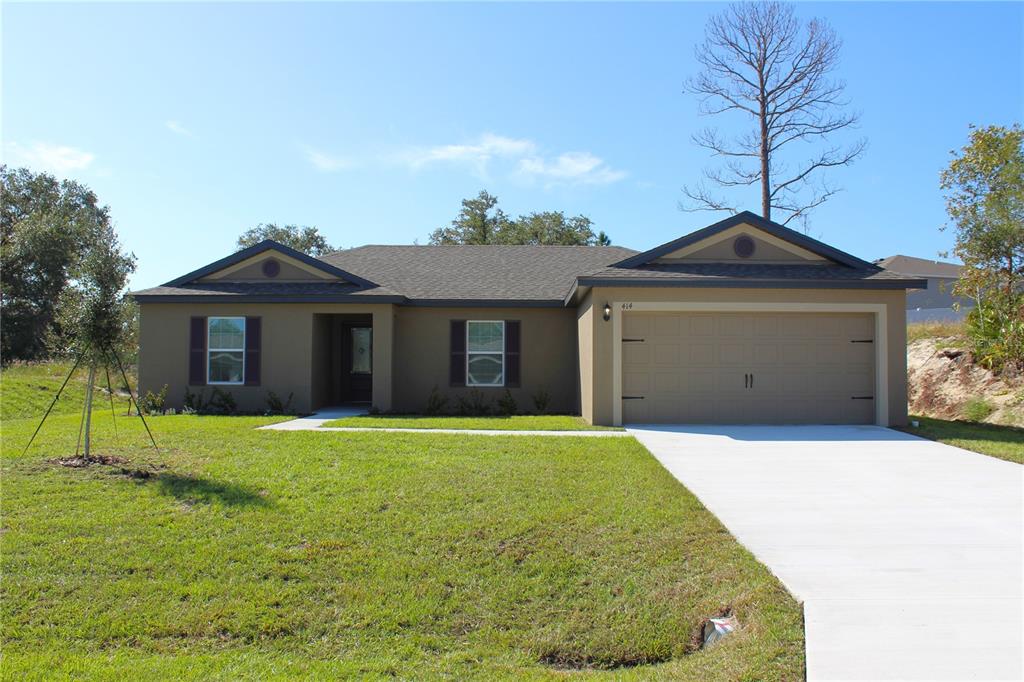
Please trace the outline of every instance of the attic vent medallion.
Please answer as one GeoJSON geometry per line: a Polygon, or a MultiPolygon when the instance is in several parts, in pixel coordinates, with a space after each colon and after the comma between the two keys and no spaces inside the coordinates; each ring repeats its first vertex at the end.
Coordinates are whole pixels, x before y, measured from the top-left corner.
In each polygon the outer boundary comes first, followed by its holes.
{"type": "Polygon", "coordinates": [[[271,258],[264,261],[262,265],[262,273],[269,278],[275,278],[280,272],[280,263],[276,260],[271,258]]]}
{"type": "Polygon", "coordinates": [[[753,239],[746,235],[741,235],[734,240],[733,245],[734,253],[741,258],[748,258],[754,254],[755,250],[755,243],[753,239]]]}

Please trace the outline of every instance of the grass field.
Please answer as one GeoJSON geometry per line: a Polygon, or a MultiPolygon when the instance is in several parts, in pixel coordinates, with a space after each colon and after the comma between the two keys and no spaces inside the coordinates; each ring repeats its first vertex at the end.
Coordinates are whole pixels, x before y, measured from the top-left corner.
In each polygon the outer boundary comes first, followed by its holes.
{"type": "Polygon", "coordinates": [[[928,338],[950,338],[958,340],[966,340],[966,330],[962,321],[956,322],[926,322],[912,323],[907,325],[907,340],[908,344],[921,339],[928,338]]]}
{"type": "MultiPolygon", "coordinates": [[[[150,420],[161,451],[149,449],[138,419],[118,418],[116,440],[109,413],[95,413],[97,451],[124,460],[76,469],[54,461],[74,453],[78,416],[71,410],[48,422],[36,446],[20,456],[36,420],[4,418],[2,433],[3,516],[0,531],[0,605],[5,679],[255,679],[360,677],[422,679],[563,679],[569,670],[611,679],[796,680],[804,676],[802,609],[752,556],[633,439],[478,437],[457,435],[254,431],[254,427],[281,418],[168,416],[150,420]],[[727,607],[735,610],[742,628],[714,649],[696,651],[693,638],[701,621],[727,607]]],[[[32,402],[5,395],[5,410],[32,402]]]]}
{"type": "MultiPolygon", "coordinates": [[[[41,417],[49,406],[71,368],[71,364],[59,363],[13,364],[0,372],[0,416],[1,420],[41,417]]],[[[81,414],[87,381],[87,370],[80,366],[73,376],[51,414],[81,414]]],[[[99,390],[94,395],[94,412],[111,411],[105,373],[101,372],[97,375],[96,386],[99,390]]],[[[127,406],[127,394],[122,391],[123,383],[112,371],[110,375],[111,386],[114,390],[115,406],[123,411],[127,406]]],[[[133,382],[134,389],[134,377],[130,375],[129,380],[133,382]]]]}
{"type": "Polygon", "coordinates": [[[623,430],[617,427],[607,427],[590,425],[580,417],[565,415],[529,415],[502,417],[465,417],[449,416],[433,417],[412,415],[402,416],[383,416],[368,415],[340,418],[323,424],[324,427],[395,428],[440,429],[461,429],[563,431],[600,430],[623,430]]]}
{"type": "Polygon", "coordinates": [[[910,416],[919,422],[919,428],[910,427],[903,430],[909,433],[1019,464],[1024,464],[1024,429],[984,423],[945,420],[919,416],[910,416]]]}

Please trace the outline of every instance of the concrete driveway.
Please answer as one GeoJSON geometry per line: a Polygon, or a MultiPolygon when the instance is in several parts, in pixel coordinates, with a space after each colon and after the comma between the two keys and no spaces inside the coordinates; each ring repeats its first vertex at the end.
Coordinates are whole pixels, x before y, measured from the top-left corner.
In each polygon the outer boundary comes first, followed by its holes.
{"type": "Polygon", "coordinates": [[[1024,675],[1024,633],[1022,629],[1022,538],[1024,534],[1024,467],[883,428],[850,426],[733,427],[631,426],[631,431],[677,479],[693,492],[805,605],[808,680],[1021,680],[1024,675]]]}

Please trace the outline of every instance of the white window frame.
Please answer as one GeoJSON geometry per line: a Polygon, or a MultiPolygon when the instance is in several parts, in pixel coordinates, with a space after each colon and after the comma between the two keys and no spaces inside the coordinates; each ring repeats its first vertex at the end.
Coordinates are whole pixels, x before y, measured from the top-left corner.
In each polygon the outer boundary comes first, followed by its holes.
{"type": "Polygon", "coordinates": [[[506,355],[505,351],[506,341],[506,326],[504,320],[467,320],[465,334],[466,362],[466,386],[477,387],[504,387],[506,383],[506,355]],[[471,381],[471,377],[469,369],[469,363],[471,355],[494,355],[500,353],[496,351],[470,351],[469,333],[470,325],[475,323],[485,323],[489,324],[500,323],[502,332],[502,348],[500,352],[501,358],[501,381],[496,383],[476,383],[471,381]]]}
{"type": "Polygon", "coordinates": [[[245,381],[246,359],[246,318],[243,316],[208,316],[206,330],[206,372],[207,384],[212,385],[244,385],[245,381]],[[242,379],[239,381],[210,381],[210,354],[215,351],[220,352],[242,352],[242,379]],[[210,342],[210,322],[217,319],[240,320],[242,324],[242,343],[241,348],[212,348],[210,342]]]}

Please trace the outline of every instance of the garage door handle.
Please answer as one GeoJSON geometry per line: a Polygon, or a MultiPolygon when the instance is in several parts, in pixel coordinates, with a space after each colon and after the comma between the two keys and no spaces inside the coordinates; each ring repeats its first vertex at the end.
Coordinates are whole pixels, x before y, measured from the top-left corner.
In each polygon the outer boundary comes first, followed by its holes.
{"type": "Polygon", "coordinates": [[[645,396],[622,396],[621,400],[643,400],[645,396]]]}
{"type": "Polygon", "coordinates": [[[749,388],[749,374],[745,373],[744,377],[745,383],[745,388],[749,388]]]}
{"type": "Polygon", "coordinates": [[[851,396],[851,399],[856,400],[872,400],[875,398],[872,396],[851,396]]]}
{"type": "Polygon", "coordinates": [[[753,388],[754,384],[754,376],[751,372],[750,377],[750,388],[753,388]]]}

